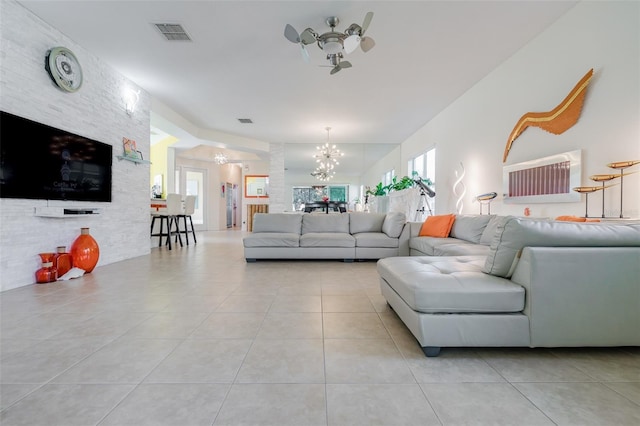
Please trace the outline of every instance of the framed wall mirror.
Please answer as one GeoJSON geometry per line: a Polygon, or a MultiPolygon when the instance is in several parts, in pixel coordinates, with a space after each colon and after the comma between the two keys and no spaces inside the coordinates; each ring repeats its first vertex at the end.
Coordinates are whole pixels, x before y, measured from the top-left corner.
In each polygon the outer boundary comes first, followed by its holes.
{"type": "Polygon", "coordinates": [[[268,193],[269,179],[268,175],[245,175],[244,182],[244,194],[245,198],[268,198],[268,193]]]}

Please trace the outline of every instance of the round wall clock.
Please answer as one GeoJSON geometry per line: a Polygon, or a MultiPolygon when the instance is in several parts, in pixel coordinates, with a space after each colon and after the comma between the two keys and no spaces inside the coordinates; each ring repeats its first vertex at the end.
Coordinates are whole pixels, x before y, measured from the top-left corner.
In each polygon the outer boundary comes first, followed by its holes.
{"type": "Polygon", "coordinates": [[[63,90],[69,92],[75,92],[81,87],[83,79],[81,66],[73,53],[69,49],[62,47],[56,47],[48,50],[45,61],[45,68],[56,85],[63,90]]]}

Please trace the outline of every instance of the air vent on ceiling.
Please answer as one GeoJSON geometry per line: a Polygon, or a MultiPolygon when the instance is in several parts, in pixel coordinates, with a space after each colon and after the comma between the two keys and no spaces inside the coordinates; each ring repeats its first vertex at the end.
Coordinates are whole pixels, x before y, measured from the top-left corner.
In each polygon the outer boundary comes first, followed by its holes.
{"type": "Polygon", "coordinates": [[[191,39],[184,29],[180,24],[157,23],[153,24],[168,41],[191,41],[191,39]]]}
{"type": "Polygon", "coordinates": [[[240,118],[237,120],[241,123],[246,124],[250,124],[254,122],[251,119],[247,118],[240,118]]]}

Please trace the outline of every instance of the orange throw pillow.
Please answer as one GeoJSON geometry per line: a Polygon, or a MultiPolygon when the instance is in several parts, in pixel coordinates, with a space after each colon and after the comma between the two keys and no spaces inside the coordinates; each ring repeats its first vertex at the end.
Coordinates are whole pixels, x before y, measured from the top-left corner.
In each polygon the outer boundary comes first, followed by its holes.
{"type": "Polygon", "coordinates": [[[445,238],[448,237],[455,219],[455,214],[449,214],[447,215],[443,215],[431,216],[427,217],[420,230],[419,236],[425,236],[445,238]]]}

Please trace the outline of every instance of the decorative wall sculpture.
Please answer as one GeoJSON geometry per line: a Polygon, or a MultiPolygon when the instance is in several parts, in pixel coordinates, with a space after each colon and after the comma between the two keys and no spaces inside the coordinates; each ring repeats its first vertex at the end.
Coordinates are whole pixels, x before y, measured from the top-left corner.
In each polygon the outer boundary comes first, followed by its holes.
{"type": "Polygon", "coordinates": [[[463,200],[466,193],[466,187],[462,181],[465,175],[465,171],[462,161],[460,164],[461,172],[459,176],[457,169],[455,172],[456,180],[453,185],[453,194],[457,197],[456,204],[456,210],[458,214],[462,214],[463,207],[464,205],[463,200]]]}
{"type": "Polygon", "coordinates": [[[554,134],[561,134],[573,126],[577,121],[580,115],[587,87],[593,75],[593,69],[590,69],[558,106],[549,112],[530,112],[525,114],[520,118],[509,136],[503,156],[503,163],[506,162],[507,157],[514,141],[523,131],[530,126],[537,127],[554,134]]]}

